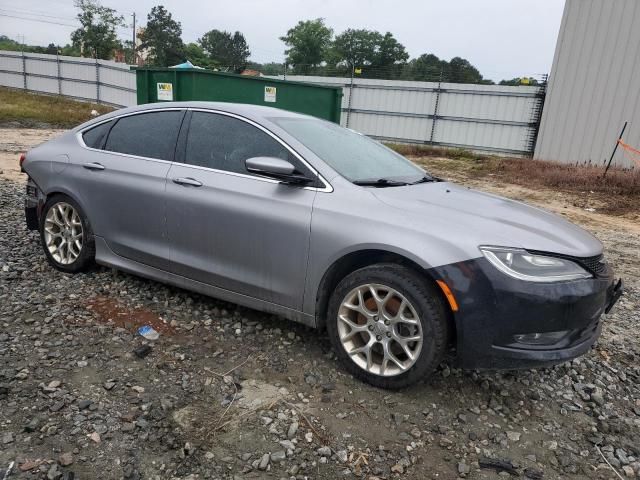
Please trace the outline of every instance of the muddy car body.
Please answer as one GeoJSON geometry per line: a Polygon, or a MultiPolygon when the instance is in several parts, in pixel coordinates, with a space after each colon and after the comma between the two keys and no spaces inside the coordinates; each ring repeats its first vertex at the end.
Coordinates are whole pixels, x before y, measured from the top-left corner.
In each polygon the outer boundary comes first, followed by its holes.
{"type": "Polygon", "coordinates": [[[403,387],[429,374],[452,345],[461,364],[468,368],[516,368],[558,363],[582,354],[596,341],[601,329],[600,316],[615,303],[623,289],[603,257],[603,246],[594,236],[558,216],[527,205],[441,181],[370,139],[332,124],[305,116],[265,107],[216,103],[191,102],[155,104],[120,110],[91,121],[28,152],[22,166],[28,177],[26,213],[28,226],[41,232],[45,254],[54,267],[71,273],[86,267],[91,261],[282,316],[317,328],[326,328],[339,357],[352,374],[381,387],[403,387]]]}

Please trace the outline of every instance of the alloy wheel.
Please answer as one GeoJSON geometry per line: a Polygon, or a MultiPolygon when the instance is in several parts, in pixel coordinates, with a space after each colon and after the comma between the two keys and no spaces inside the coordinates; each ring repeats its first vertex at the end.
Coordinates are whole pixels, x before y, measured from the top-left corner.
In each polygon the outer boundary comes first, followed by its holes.
{"type": "Polygon", "coordinates": [[[47,212],[44,224],[44,236],[45,244],[52,258],[58,263],[62,265],[69,265],[76,261],[82,251],[83,243],[83,231],[81,218],[75,208],[66,202],[60,202],[53,205],[47,212]]]}
{"type": "Polygon", "coordinates": [[[337,322],[340,341],[346,352],[357,365],[369,373],[386,377],[402,374],[411,368],[419,357],[423,342],[422,325],[414,307],[408,299],[398,291],[388,286],[379,284],[365,284],[354,289],[346,295],[339,308],[337,322]]]}

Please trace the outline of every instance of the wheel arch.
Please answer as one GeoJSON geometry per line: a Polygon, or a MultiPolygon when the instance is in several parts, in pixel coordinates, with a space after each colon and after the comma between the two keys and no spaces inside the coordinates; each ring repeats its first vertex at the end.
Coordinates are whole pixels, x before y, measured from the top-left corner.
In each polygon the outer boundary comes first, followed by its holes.
{"type": "Polygon", "coordinates": [[[412,259],[405,255],[387,250],[375,248],[370,248],[351,252],[344,255],[333,262],[323,275],[316,292],[315,315],[317,328],[323,331],[326,327],[326,318],[329,301],[332,293],[340,281],[352,272],[364,267],[380,263],[393,263],[407,267],[423,278],[426,283],[433,288],[444,305],[451,335],[450,342],[456,339],[456,328],[454,316],[445,295],[436,282],[437,279],[429,268],[419,264],[416,260],[412,259]]]}

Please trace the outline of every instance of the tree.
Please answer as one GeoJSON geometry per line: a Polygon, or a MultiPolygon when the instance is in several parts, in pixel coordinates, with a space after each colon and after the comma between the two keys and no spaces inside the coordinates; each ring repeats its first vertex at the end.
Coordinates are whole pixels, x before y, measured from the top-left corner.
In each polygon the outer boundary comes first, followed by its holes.
{"type": "Polygon", "coordinates": [[[343,63],[351,68],[355,66],[364,66],[371,65],[375,62],[382,36],[379,32],[363,29],[348,29],[335,37],[332,47],[332,59],[336,64],[343,63]]]}
{"type": "Polygon", "coordinates": [[[216,68],[218,64],[210,58],[200,45],[196,43],[190,43],[185,46],[184,51],[186,60],[188,60],[195,65],[212,70],[216,68]]]}
{"type": "Polygon", "coordinates": [[[237,72],[243,70],[246,66],[250,55],[250,51],[245,38],[243,34],[238,31],[232,34],[226,31],[220,31],[214,29],[204,34],[202,38],[198,39],[198,43],[211,60],[221,66],[228,67],[237,72]]]}
{"type": "Polygon", "coordinates": [[[472,65],[469,61],[460,57],[455,57],[450,60],[448,67],[448,74],[446,77],[446,81],[454,83],[485,83],[483,78],[477,68],[472,65]]]}
{"type": "Polygon", "coordinates": [[[448,70],[448,62],[440,59],[435,54],[423,54],[419,57],[411,60],[406,66],[402,75],[404,79],[422,81],[436,82],[440,80],[442,74],[443,78],[446,82],[446,74],[448,70]]]}
{"type": "Polygon", "coordinates": [[[120,15],[113,9],[101,5],[98,0],[75,0],[75,6],[81,10],[76,17],[82,26],[70,34],[73,46],[79,49],[84,53],[89,53],[91,57],[102,59],[110,59],[114,50],[120,47],[116,32],[116,28],[124,25],[124,17],[120,15]]]}
{"type": "Polygon", "coordinates": [[[374,62],[377,67],[385,68],[389,68],[396,65],[405,63],[409,58],[409,55],[406,51],[405,47],[395,39],[391,33],[387,32],[380,40],[374,62]]]}
{"type": "Polygon", "coordinates": [[[287,63],[293,65],[296,71],[305,74],[309,72],[311,68],[320,65],[325,59],[326,53],[330,46],[333,34],[333,30],[325,25],[323,18],[318,18],[314,20],[300,21],[296,26],[288,30],[286,35],[279,38],[289,47],[285,51],[287,63]]]}
{"type": "Polygon", "coordinates": [[[152,65],[159,66],[170,66],[184,61],[184,45],[181,37],[182,31],[180,22],[173,20],[171,13],[166,10],[163,6],[159,5],[152,8],[147,17],[147,24],[143,31],[139,34],[140,43],[139,50],[149,50],[149,55],[148,60],[152,65]]]}

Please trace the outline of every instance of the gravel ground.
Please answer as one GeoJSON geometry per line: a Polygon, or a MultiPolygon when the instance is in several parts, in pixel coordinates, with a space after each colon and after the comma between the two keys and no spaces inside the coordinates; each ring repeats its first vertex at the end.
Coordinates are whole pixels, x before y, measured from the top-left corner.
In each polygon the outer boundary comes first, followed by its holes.
{"type": "MultiPolygon", "coordinates": [[[[0,179],[0,480],[10,462],[16,462],[8,479],[106,479],[399,478],[414,479],[484,478],[640,478],[640,340],[638,336],[640,277],[640,240],[636,225],[624,225],[624,221],[582,212],[578,220],[595,232],[607,247],[608,257],[627,282],[627,292],[606,320],[602,336],[596,347],[583,357],[550,369],[509,372],[462,372],[449,362],[442,365],[430,381],[398,393],[377,390],[353,379],[340,368],[324,335],[278,318],[100,267],[88,273],[72,276],[52,270],[46,263],[37,234],[25,231],[22,208],[22,181],[0,179]],[[151,324],[161,333],[157,341],[147,341],[134,332],[142,324],[151,324]]],[[[513,196],[535,195],[520,188],[513,196]]]]}

